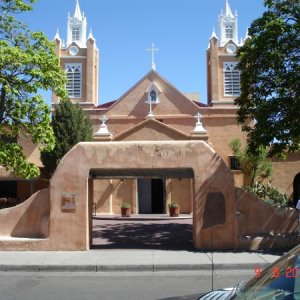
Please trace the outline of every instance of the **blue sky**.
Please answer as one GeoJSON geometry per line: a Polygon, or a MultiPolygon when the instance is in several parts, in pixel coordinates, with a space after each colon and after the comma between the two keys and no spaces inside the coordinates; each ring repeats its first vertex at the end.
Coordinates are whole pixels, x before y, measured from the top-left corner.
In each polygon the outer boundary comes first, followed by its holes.
{"type": "MultiPolygon", "coordinates": [[[[206,50],[213,26],[217,29],[217,20],[220,10],[225,6],[225,0],[153,0],[149,1],[143,0],[79,0],[81,10],[87,15],[88,29],[92,29],[100,53],[99,84],[99,104],[117,99],[150,70],[151,56],[145,49],[150,47],[153,41],[159,50],[155,55],[156,70],[182,92],[200,92],[201,102],[206,103],[206,50]]],[[[43,31],[51,40],[59,28],[61,38],[66,39],[66,27],[68,12],[73,15],[75,7],[75,0],[37,0],[33,11],[22,15],[22,19],[34,30],[43,31]]],[[[239,38],[245,36],[246,30],[254,19],[262,15],[264,9],[262,0],[229,0],[232,11],[237,10],[239,17],[239,38]]],[[[50,104],[50,95],[45,93],[46,101],[50,104]]]]}

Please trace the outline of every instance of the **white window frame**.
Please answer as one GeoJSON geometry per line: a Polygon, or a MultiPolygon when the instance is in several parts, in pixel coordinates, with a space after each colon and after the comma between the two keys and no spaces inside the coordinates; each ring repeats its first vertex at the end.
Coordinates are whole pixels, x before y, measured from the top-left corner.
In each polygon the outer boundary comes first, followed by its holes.
{"type": "Polygon", "coordinates": [[[69,97],[72,98],[81,98],[82,96],[82,64],[80,63],[69,63],[65,64],[65,70],[67,77],[68,81],[66,85],[66,88],[68,92],[69,97]]]}
{"type": "Polygon", "coordinates": [[[151,84],[148,88],[146,92],[147,92],[147,98],[146,103],[151,103],[149,102],[156,104],[160,103],[159,96],[161,92],[159,88],[154,84],[151,84]],[[151,97],[151,93],[154,92],[156,93],[156,101],[152,101],[151,97]]]}
{"type": "Polygon", "coordinates": [[[228,39],[233,39],[233,24],[225,24],[225,29],[224,27],[225,31],[225,38],[228,39]]]}
{"type": "Polygon", "coordinates": [[[240,70],[237,68],[238,62],[224,62],[223,65],[223,82],[224,96],[232,97],[236,97],[240,95],[240,70]]]}
{"type": "Polygon", "coordinates": [[[72,28],[72,33],[71,31],[72,37],[72,41],[80,41],[80,28],[79,26],[75,26],[73,27],[72,28]]]}

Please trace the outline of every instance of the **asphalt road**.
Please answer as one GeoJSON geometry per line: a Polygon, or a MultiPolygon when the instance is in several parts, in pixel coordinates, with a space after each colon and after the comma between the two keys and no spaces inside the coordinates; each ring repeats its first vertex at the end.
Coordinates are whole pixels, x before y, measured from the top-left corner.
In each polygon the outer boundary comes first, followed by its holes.
{"type": "MultiPolygon", "coordinates": [[[[201,272],[184,272],[130,273],[69,273],[65,272],[59,273],[4,273],[0,273],[0,300],[63,300],[67,299],[76,300],[134,300],[138,299],[149,300],[188,300],[197,299],[198,294],[211,290],[212,281],[210,275],[206,271],[201,272]]],[[[216,273],[214,277],[214,288],[218,288],[232,286],[242,280],[246,280],[253,276],[253,270],[249,271],[225,271],[216,273]]]]}

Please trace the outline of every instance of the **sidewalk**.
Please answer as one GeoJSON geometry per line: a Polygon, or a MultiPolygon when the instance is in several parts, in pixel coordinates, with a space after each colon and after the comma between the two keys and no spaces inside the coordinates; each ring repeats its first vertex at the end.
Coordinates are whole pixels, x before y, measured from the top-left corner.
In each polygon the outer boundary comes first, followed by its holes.
{"type": "Polygon", "coordinates": [[[116,272],[123,271],[132,272],[137,271],[141,272],[174,271],[192,271],[211,270],[212,266],[216,270],[253,270],[257,267],[263,268],[277,259],[281,255],[266,254],[250,252],[216,252],[212,253],[208,252],[177,251],[159,250],[129,250],[106,249],[102,250],[78,251],[48,251],[27,251],[23,252],[13,251],[0,251],[0,272],[7,271],[27,271],[31,272],[48,271],[59,272],[63,271],[74,272],[107,272],[111,271],[116,272]]]}

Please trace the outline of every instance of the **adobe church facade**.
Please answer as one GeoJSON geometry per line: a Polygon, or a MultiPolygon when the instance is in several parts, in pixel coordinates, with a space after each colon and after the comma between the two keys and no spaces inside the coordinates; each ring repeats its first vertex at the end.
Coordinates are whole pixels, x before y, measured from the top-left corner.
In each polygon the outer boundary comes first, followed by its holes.
{"type": "MultiPolygon", "coordinates": [[[[240,76],[235,55],[238,48],[243,44],[243,40],[238,41],[238,19],[237,12],[233,13],[227,0],[218,18],[219,38],[213,29],[206,54],[207,58],[207,85],[208,103],[204,104],[189,94],[182,93],[155,70],[155,63],[153,59],[150,71],[125,93],[118,100],[98,105],[98,87],[99,53],[95,40],[91,32],[87,35],[87,25],[86,18],[80,8],[77,0],[74,15],[68,17],[67,30],[67,43],[63,43],[58,33],[55,37],[56,52],[60,59],[61,67],[65,70],[69,80],[67,87],[71,101],[80,105],[90,117],[94,132],[94,141],[108,142],[123,141],[179,141],[198,140],[205,141],[223,160],[228,167],[232,169],[235,181],[235,185],[239,187],[243,185],[243,177],[240,171],[235,169],[232,153],[228,145],[235,137],[245,141],[245,136],[236,120],[237,108],[234,104],[234,99],[240,94],[240,76]]],[[[119,178],[117,174],[108,179],[94,175],[93,199],[98,213],[109,214],[119,213],[119,209],[122,202],[130,202],[134,213],[167,213],[167,205],[171,202],[179,203],[182,213],[192,213],[191,192],[191,179],[143,176],[132,179],[129,173],[126,178],[119,178]]],[[[293,184],[300,168],[300,161],[298,155],[292,155],[290,161],[274,163],[274,176],[273,183],[283,191],[290,195],[295,191],[293,184]],[[284,167],[285,176],[280,176],[284,167]]],[[[53,106],[60,101],[54,94],[52,98],[53,106]]]]}
{"type": "MultiPolygon", "coordinates": [[[[274,208],[238,187],[243,185],[243,177],[239,170],[232,170],[231,153],[228,145],[232,139],[239,137],[244,141],[245,137],[236,119],[237,109],[233,100],[239,93],[239,72],[236,68],[235,52],[240,45],[237,39],[237,14],[233,14],[226,0],[225,9],[219,16],[219,39],[213,31],[207,51],[208,104],[203,104],[190,95],[182,93],[155,70],[155,63],[153,59],[150,71],[123,95],[118,100],[98,105],[98,81],[99,51],[92,33],[87,36],[87,23],[77,0],[74,15],[68,18],[68,33],[66,46],[61,40],[58,33],[55,37],[56,51],[69,80],[67,87],[71,100],[81,106],[91,118],[94,132],[94,141],[78,143],[63,157],[51,179],[48,187],[33,194],[25,201],[13,207],[0,210],[0,250],[89,250],[92,244],[92,218],[93,210],[100,214],[119,214],[121,203],[129,201],[135,214],[166,213],[168,203],[177,202],[180,206],[181,213],[193,214],[193,244],[195,248],[210,250],[287,248],[300,242],[297,237],[298,215],[295,210],[287,208],[274,208]]],[[[299,195],[299,181],[300,159],[296,153],[284,162],[274,162],[274,184],[290,195],[299,195]]],[[[27,146],[28,156],[33,162],[38,158],[36,148],[27,146]]],[[[13,180],[9,174],[2,174],[2,180],[13,180]]],[[[53,95],[53,106],[60,101],[53,95]]]]}

